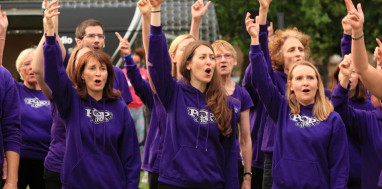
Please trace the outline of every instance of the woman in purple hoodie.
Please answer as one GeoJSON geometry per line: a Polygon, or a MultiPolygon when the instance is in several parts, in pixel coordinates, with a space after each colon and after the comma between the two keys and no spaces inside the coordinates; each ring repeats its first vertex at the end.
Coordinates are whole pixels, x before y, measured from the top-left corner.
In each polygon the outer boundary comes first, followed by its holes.
{"type": "Polygon", "coordinates": [[[277,88],[273,83],[269,75],[263,53],[259,44],[259,20],[257,17],[255,25],[248,12],[246,19],[247,30],[251,37],[251,45],[250,58],[252,69],[251,75],[252,81],[268,113],[275,123],[275,131],[272,172],[274,189],[299,188],[321,189],[346,188],[348,173],[348,151],[346,133],[345,127],[339,115],[333,111],[333,107],[329,99],[325,97],[324,90],[321,78],[316,68],[310,63],[306,61],[300,61],[295,63],[289,68],[289,72],[287,78],[287,84],[286,97],[280,94],[277,88]]]}
{"type": "MultiPolygon", "coordinates": [[[[56,104],[61,116],[66,123],[66,143],[67,143],[61,177],[64,188],[138,188],[140,172],[140,157],[137,137],[134,125],[126,105],[123,101],[119,99],[121,92],[113,90],[114,71],[108,55],[100,51],[91,50],[82,55],[78,62],[73,81],[75,88],[66,73],[62,63],[61,52],[56,40],[53,28],[53,24],[50,16],[46,16],[45,22],[47,22],[46,41],[44,45],[45,81],[51,89],[53,98],[56,104]]],[[[53,14],[48,9],[46,14],[53,14]]]]}
{"type": "Polygon", "coordinates": [[[159,171],[159,181],[158,188],[238,188],[236,149],[235,142],[236,118],[232,112],[233,107],[227,99],[216,72],[213,49],[207,42],[198,41],[190,43],[184,50],[180,71],[184,78],[177,81],[171,77],[171,61],[167,49],[167,42],[161,26],[160,15],[161,1],[151,1],[151,27],[150,31],[148,57],[150,74],[157,93],[167,113],[162,154],[159,171]]]}

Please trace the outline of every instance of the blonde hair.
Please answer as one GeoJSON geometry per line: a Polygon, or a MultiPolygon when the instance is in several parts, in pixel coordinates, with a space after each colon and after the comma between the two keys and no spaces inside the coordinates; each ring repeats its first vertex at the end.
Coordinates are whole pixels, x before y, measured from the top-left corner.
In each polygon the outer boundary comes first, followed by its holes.
{"type": "MultiPolygon", "coordinates": [[[[16,69],[19,74],[21,79],[24,80],[20,73],[20,69],[25,58],[27,58],[29,56],[34,54],[36,50],[36,48],[27,48],[20,52],[20,53],[16,60],[16,69]]],[[[33,56],[32,57],[33,59],[33,56]]]]}
{"type": "Polygon", "coordinates": [[[272,65],[273,69],[280,71],[284,71],[284,59],[282,51],[282,48],[285,42],[288,38],[293,37],[297,39],[301,42],[304,47],[305,60],[309,60],[310,48],[310,37],[307,35],[301,32],[296,28],[289,28],[285,30],[277,30],[274,35],[273,39],[269,42],[269,50],[272,62],[272,65]]]}
{"type": "Polygon", "coordinates": [[[310,67],[315,71],[318,87],[318,91],[316,92],[314,105],[313,110],[313,116],[319,120],[322,121],[326,120],[334,110],[334,108],[332,104],[329,99],[325,96],[324,88],[321,77],[317,70],[315,66],[309,62],[305,60],[294,63],[291,67],[288,74],[288,79],[287,96],[289,107],[291,110],[291,114],[299,114],[300,112],[300,105],[297,100],[294,91],[291,91],[289,81],[290,83],[293,78],[293,71],[296,67],[301,66],[306,66],[310,67]]]}
{"type": "MultiPolygon", "coordinates": [[[[196,40],[192,35],[188,34],[184,34],[175,38],[172,42],[170,46],[169,51],[170,56],[173,55],[171,56],[175,55],[176,52],[180,43],[184,40],[188,39],[192,39],[196,40]]],[[[177,68],[176,66],[177,62],[172,62],[172,68],[171,73],[173,78],[177,78],[178,73],[177,72],[177,68]]]]}
{"type": "Polygon", "coordinates": [[[236,51],[232,45],[228,42],[224,40],[218,40],[216,41],[212,44],[212,46],[215,52],[222,51],[225,49],[226,50],[231,52],[235,60],[237,58],[237,54],[236,51]]]}

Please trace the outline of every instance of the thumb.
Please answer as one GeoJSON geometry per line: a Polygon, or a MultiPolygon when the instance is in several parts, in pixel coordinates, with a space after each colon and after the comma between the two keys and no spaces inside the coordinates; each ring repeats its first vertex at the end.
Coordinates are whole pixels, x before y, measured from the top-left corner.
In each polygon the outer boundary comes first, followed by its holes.
{"type": "Polygon", "coordinates": [[[362,8],[361,3],[358,3],[357,8],[357,10],[358,12],[363,14],[363,12],[362,8]]]}

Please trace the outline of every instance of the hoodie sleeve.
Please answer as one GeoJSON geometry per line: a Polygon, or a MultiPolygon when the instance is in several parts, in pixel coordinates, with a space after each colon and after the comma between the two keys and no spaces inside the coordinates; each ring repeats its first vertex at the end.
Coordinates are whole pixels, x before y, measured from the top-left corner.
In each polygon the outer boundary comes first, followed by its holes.
{"type": "Polygon", "coordinates": [[[120,141],[118,151],[125,173],[126,181],[127,185],[126,189],[137,189],[139,184],[140,174],[141,161],[138,140],[134,124],[128,109],[126,105],[124,108],[124,122],[125,124],[123,132],[120,138],[120,141]]]}
{"type": "Polygon", "coordinates": [[[0,96],[1,100],[0,115],[0,120],[1,132],[3,139],[4,151],[12,151],[16,152],[20,154],[21,139],[20,122],[20,117],[19,96],[17,91],[15,82],[10,73],[6,69],[1,67],[0,72],[4,69],[4,74],[1,81],[3,86],[0,86],[1,92],[0,96]]]}
{"type": "Polygon", "coordinates": [[[167,42],[164,34],[162,30],[162,26],[150,26],[149,43],[148,57],[149,67],[149,72],[157,93],[163,105],[167,108],[173,96],[175,87],[177,82],[172,78],[171,73],[171,61],[170,56],[167,49],[167,42]]]}
{"type": "Polygon", "coordinates": [[[137,65],[133,60],[131,56],[131,55],[124,57],[125,65],[124,65],[126,69],[127,75],[130,80],[131,83],[134,88],[136,94],[142,101],[149,110],[152,111],[153,105],[153,93],[151,89],[148,81],[143,79],[139,69],[137,65]]]}
{"type": "Polygon", "coordinates": [[[267,69],[268,73],[274,82],[273,73],[272,63],[268,46],[268,21],[267,24],[263,25],[260,25],[259,36],[259,41],[261,49],[264,55],[265,63],[266,61],[267,69]]]}
{"type": "Polygon", "coordinates": [[[347,135],[345,126],[340,117],[336,112],[333,112],[334,118],[332,124],[334,128],[333,129],[332,135],[329,142],[328,155],[329,170],[330,176],[330,181],[331,189],[341,189],[346,188],[348,179],[349,171],[349,156],[347,135]]]}
{"type": "Polygon", "coordinates": [[[122,94],[121,95],[122,98],[126,104],[128,104],[133,101],[133,100],[128,84],[125,76],[123,72],[119,67],[115,66],[113,66],[115,75],[114,84],[113,88],[117,90],[120,90],[122,94]]]}
{"type": "Polygon", "coordinates": [[[341,40],[341,53],[343,58],[346,55],[351,53],[351,47],[352,39],[351,35],[345,34],[343,34],[343,36],[341,40]]]}
{"type": "Polygon", "coordinates": [[[62,58],[62,54],[59,45],[54,36],[45,36],[46,40],[43,45],[44,65],[44,80],[48,85],[52,92],[53,99],[56,104],[62,118],[66,118],[69,115],[73,98],[74,93],[75,95],[75,90],[73,86],[66,73],[63,63],[62,58]]]}
{"type": "Polygon", "coordinates": [[[245,73],[243,77],[242,86],[246,89],[250,96],[252,100],[254,107],[256,107],[259,102],[259,98],[255,88],[252,84],[252,76],[251,78],[252,72],[252,66],[253,65],[249,64],[245,71],[245,73]]]}
{"type": "Polygon", "coordinates": [[[252,69],[252,73],[251,77],[253,86],[255,86],[260,99],[263,103],[266,108],[268,113],[272,119],[276,122],[278,119],[282,112],[286,112],[288,107],[287,101],[286,101],[285,97],[280,94],[277,88],[273,83],[272,80],[267,71],[266,63],[262,52],[259,45],[251,45],[250,49],[251,48],[249,56],[250,56],[250,62],[252,69]]]}
{"type": "Polygon", "coordinates": [[[362,112],[367,113],[364,111],[360,111],[355,109],[350,106],[349,105],[349,95],[348,90],[343,88],[339,83],[334,89],[332,94],[332,98],[331,100],[335,110],[341,117],[344,123],[347,127],[347,129],[350,133],[356,140],[360,142],[362,141],[363,131],[364,125],[367,124],[365,115],[362,115],[362,112]]]}

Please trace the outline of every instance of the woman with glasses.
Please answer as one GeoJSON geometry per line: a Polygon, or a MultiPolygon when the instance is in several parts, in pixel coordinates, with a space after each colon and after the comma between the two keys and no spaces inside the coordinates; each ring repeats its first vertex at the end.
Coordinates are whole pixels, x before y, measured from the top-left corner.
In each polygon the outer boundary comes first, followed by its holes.
{"type": "Polygon", "coordinates": [[[226,91],[228,96],[240,101],[239,106],[235,107],[235,112],[239,118],[239,129],[238,136],[236,136],[236,141],[238,156],[237,155],[238,164],[238,168],[239,182],[240,186],[244,185],[244,188],[251,188],[251,184],[252,174],[251,170],[252,152],[252,142],[250,132],[249,113],[249,109],[253,107],[253,103],[251,98],[246,90],[232,81],[231,76],[233,68],[237,65],[236,52],[232,45],[226,41],[222,40],[217,40],[212,44],[215,54],[215,59],[218,73],[220,74],[222,80],[222,84],[226,91]]]}

